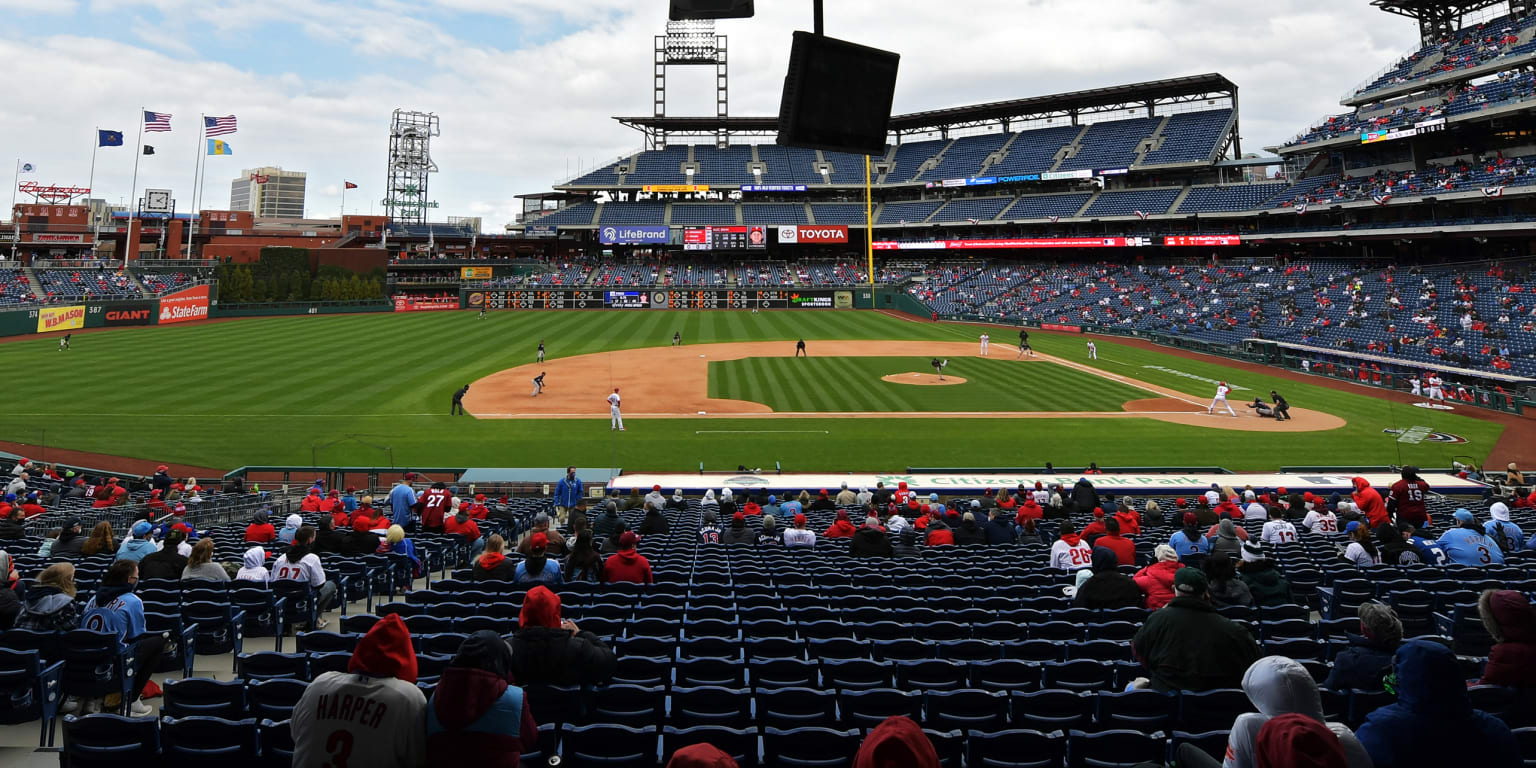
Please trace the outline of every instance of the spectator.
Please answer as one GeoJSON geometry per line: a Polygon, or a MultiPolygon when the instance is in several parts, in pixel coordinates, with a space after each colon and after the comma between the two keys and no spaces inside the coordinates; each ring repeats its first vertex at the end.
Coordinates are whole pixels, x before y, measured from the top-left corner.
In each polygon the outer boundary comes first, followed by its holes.
{"type": "Polygon", "coordinates": [[[412,510],[417,504],[419,499],[414,490],[408,482],[415,479],[414,473],[407,473],[402,480],[397,480],[391,490],[388,499],[391,509],[390,522],[403,528],[413,527],[412,516],[412,510]]]}
{"type": "Polygon", "coordinates": [[[1133,581],[1145,596],[1145,603],[1148,610],[1156,610],[1169,604],[1176,595],[1174,588],[1176,572],[1184,567],[1171,545],[1158,545],[1154,551],[1156,562],[1144,568],[1135,575],[1133,581]]]}
{"type": "Polygon", "coordinates": [[[653,535],[659,535],[669,533],[671,524],[658,508],[646,507],[645,514],[638,528],[638,533],[641,537],[653,535]]]}
{"type": "Polygon", "coordinates": [[[276,530],[269,520],[269,514],[267,510],[260,510],[253,517],[253,521],[247,528],[245,534],[245,542],[254,543],[262,544],[269,543],[276,539],[276,530]]]}
{"type": "Polygon", "coordinates": [[[1253,598],[1246,584],[1237,577],[1235,562],[1232,558],[1212,554],[1204,563],[1202,568],[1207,578],[1212,604],[1219,608],[1227,606],[1253,606],[1253,598]]]}
{"type": "Polygon", "coordinates": [[[185,541],[186,535],[181,531],[173,529],[166,534],[162,548],[139,559],[141,579],[156,579],[179,580],[188,562],[188,558],[179,554],[179,545],[185,541]]]}
{"type": "MultiPolygon", "coordinates": [[[[279,542],[286,545],[292,543],[294,536],[301,525],[303,525],[303,518],[298,514],[291,514],[286,517],[282,528],[278,529],[276,535],[279,542]]],[[[317,494],[314,498],[319,498],[317,494]]],[[[318,508],[314,511],[318,512],[318,508]]]]}
{"type": "Polygon", "coordinates": [[[745,512],[739,510],[732,515],[730,526],[725,529],[721,538],[721,543],[728,545],[753,545],[756,540],[756,535],[746,524],[747,516],[745,512]]]}
{"type": "Polygon", "coordinates": [[[836,503],[831,500],[826,489],[820,489],[817,498],[809,504],[810,511],[830,511],[837,508],[836,503]]]}
{"type": "Polygon", "coordinates": [[[685,511],[688,507],[682,489],[675,489],[673,495],[667,499],[666,510],[685,511]]]}
{"type": "Polygon", "coordinates": [[[593,545],[593,536],[590,531],[582,530],[576,537],[576,542],[564,565],[563,578],[567,582],[601,583],[603,579],[603,559],[593,545]]]}
{"type": "MultiPolygon", "coordinates": [[[[829,539],[838,538],[851,538],[855,533],[857,529],[852,523],[847,510],[838,510],[835,519],[822,536],[829,539]]],[[[813,503],[812,510],[818,509],[813,503]]]]}
{"type": "Polygon", "coordinates": [[[1010,522],[1007,515],[1001,510],[995,509],[990,511],[987,523],[982,526],[986,544],[992,546],[1013,544],[1016,538],[1016,530],[1010,522]]]}
{"type": "Polygon", "coordinates": [[[1363,477],[1356,477],[1352,480],[1355,490],[1352,495],[1354,504],[1366,518],[1371,529],[1390,522],[1385,502],[1379,492],[1363,477]]]}
{"type": "Polygon", "coordinates": [[[564,583],[558,561],[547,556],[548,541],[545,532],[535,532],[527,539],[527,557],[515,566],[514,581],[519,584],[537,584],[559,586],[564,583]]]}
{"type": "Polygon", "coordinates": [[[1242,677],[1242,688],[1257,711],[1238,715],[1229,733],[1225,766],[1229,768],[1254,768],[1257,764],[1255,749],[1259,733],[1265,724],[1275,718],[1291,714],[1301,715],[1325,726],[1342,745],[1350,768],[1371,768],[1370,758],[1348,727],[1341,723],[1325,722],[1321,698],[1317,684],[1305,667],[1290,658],[1279,656],[1266,656],[1253,663],[1242,677]]]}
{"type": "Polygon", "coordinates": [[[715,507],[702,511],[702,524],[699,531],[699,540],[701,544],[719,544],[721,531],[717,523],[718,515],[715,507]]]}
{"type": "Polygon", "coordinates": [[[1133,579],[1118,570],[1118,555],[1108,547],[1096,546],[1092,552],[1092,575],[1077,587],[1073,602],[1073,606],[1097,610],[1136,607],[1144,607],[1145,595],[1133,579]]]}
{"type": "MultiPolygon", "coordinates": [[[[718,511],[722,517],[726,517],[733,516],[738,510],[733,491],[729,488],[723,488],[720,492],[718,511]]],[[[665,505],[656,507],[659,510],[663,509],[665,505]]]]}
{"type": "Polygon", "coordinates": [[[25,538],[27,534],[24,527],[26,517],[22,508],[18,507],[11,510],[0,523],[0,540],[13,540],[25,538]]]}
{"type": "Polygon", "coordinates": [[[645,504],[658,509],[665,509],[667,506],[667,499],[663,493],[660,485],[653,485],[652,489],[644,496],[643,501],[645,504]]]}
{"type": "Polygon", "coordinates": [[[455,508],[452,514],[444,520],[444,534],[460,537],[468,544],[471,558],[475,557],[483,550],[485,543],[478,525],[469,515],[468,505],[463,505],[455,508]]]}
{"type": "Polygon", "coordinates": [[[1197,691],[1238,687],[1247,668],[1259,658],[1259,648],[1246,628],[1219,615],[1208,601],[1206,576],[1198,569],[1182,568],[1175,575],[1175,596],[1163,610],[1154,610],[1132,640],[1133,655],[1148,669],[1149,680],[1136,686],[1162,691],[1197,691]]]}
{"type": "Polygon", "coordinates": [[[386,533],[384,540],[378,547],[377,552],[384,554],[404,554],[411,564],[413,577],[419,578],[422,574],[423,570],[421,561],[417,554],[414,540],[407,538],[404,530],[400,525],[391,524],[386,533]]]}
{"type": "Polygon", "coordinates": [[[227,571],[222,565],[212,562],[215,546],[212,538],[205,537],[193,546],[192,550],[180,575],[181,580],[205,580],[219,582],[228,582],[230,578],[227,571]]]}
{"type": "Polygon", "coordinates": [[[858,494],[850,490],[847,483],[843,482],[839,491],[836,495],[835,500],[837,506],[844,507],[859,505],[858,494]]]}
{"type": "MultiPolygon", "coordinates": [[[[1350,764],[1343,742],[1326,726],[1307,716],[1296,714],[1289,714],[1273,718],[1261,728],[1256,739],[1255,764],[1258,768],[1347,768],[1350,764]]],[[[1182,745],[1180,755],[1184,754],[1183,748],[1194,748],[1192,743],[1182,745]]]]}
{"type": "Polygon", "coordinates": [[[1092,551],[1088,544],[1082,541],[1069,521],[1062,521],[1057,541],[1052,544],[1049,562],[1050,567],[1062,570],[1073,571],[1092,566],[1092,551]]]}
{"type": "MultiPolygon", "coordinates": [[[[585,484],[576,475],[575,466],[569,466],[565,475],[556,484],[555,501],[555,511],[562,521],[581,504],[585,484]]],[[[601,535],[601,531],[596,532],[601,535]]]]}
{"type": "Polygon", "coordinates": [[[940,517],[934,516],[930,518],[919,518],[917,522],[921,525],[927,519],[925,531],[925,545],[929,547],[942,546],[951,546],[955,544],[954,532],[940,517]]]}
{"type": "MultiPolygon", "coordinates": [[[[61,527],[57,538],[54,542],[51,553],[55,557],[65,557],[78,554],[84,554],[83,547],[88,541],[87,537],[83,534],[81,522],[75,518],[65,520],[61,527]]],[[[111,526],[107,523],[106,536],[110,538],[111,534],[111,526]]],[[[115,547],[108,542],[106,551],[115,551],[115,547]]]]}
{"type": "Polygon", "coordinates": [[[522,689],[512,685],[514,665],[512,650],[506,641],[492,630],[481,630],[466,638],[443,673],[426,710],[426,755],[428,768],[456,768],[472,765],[478,768],[517,768],[521,753],[533,750],[538,744],[538,730],[522,689]]]}
{"type": "Polygon", "coordinates": [[[38,577],[35,585],[28,589],[14,628],[42,632],[66,632],[79,628],[79,617],[75,607],[76,587],[74,582],[75,568],[71,562],[60,562],[45,568],[38,577]]]}
{"type": "Polygon", "coordinates": [[[337,754],[345,754],[346,765],[414,768],[426,764],[426,698],[417,685],[417,660],[409,631],[400,616],[391,614],[376,622],[359,641],[345,672],[325,672],[308,685],[295,706],[290,725],[294,746],[292,766],[334,766],[337,754]]]}
{"type": "MultiPolygon", "coordinates": [[[[545,534],[548,553],[555,557],[564,556],[568,550],[566,539],[562,534],[552,529],[551,519],[547,514],[539,513],[534,518],[532,532],[545,534]]],[[[522,540],[517,549],[520,554],[527,555],[531,554],[531,536],[522,540]]]]}
{"type": "Polygon", "coordinates": [[[778,529],[776,516],[769,514],[764,514],[762,522],[762,526],[755,541],[759,546],[783,544],[783,532],[778,529]]]}
{"type": "Polygon", "coordinates": [[[1069,512],[1073,511],[1081,513],[1087,513],[1099,505],[1099,497],[1093,485],[1085,477],[1081,477],[1073,487],[1070,496],[1070,504],[1072,508],[1069,512]]]}
{"type": "Polygon", "coordinates": [[[519,619],[519,628],[512,638],[513,679],[525,687],[534,685],[599,686],[607,684],[616,667],[616,655],[596,634],[581,630],[574,622],[560,617],[560,597],[542,585],[530,589],[524,598],[519,619]]]}
{"type": "Polygon", "coordinates": [[[1491,649],[1479,684],[1504,686],[1515,688],[1536,688],[1536,612],[1525,595],[1515,590],[1485,590],[1480,597],[1477,605],[1483,625],[1496,644],[1491,649]]]}
{"type": "Polygon", "coordinates": [[[1484,526],[1485,534],[1492,539],[1503,553],[1509,554],[1521,551],[1524,547],[1525,537],[1520,527],[1511,522],[1509,506],[1502,502],[1493,502],[1490,506],[1490,519],[1484,526]]]}
{"type": "MultiPolygon", "coordinates": [[[[318,556],[311,551],[316,529],[306,525],[297,530],[293,543],[284,555],[276,559],[271,568],[271,581],[295,581],[307,583],[313,588],[317,614],[322,614],[333,606],[338,592],[337,584],[327,579],[318,556]]],[[[311,630],[323,629],[328,623],[321,618],[311,630]]]]}
{"type": "Polygon", "coordinates": [[[707,743],[695,743],[678,749],[667,763],[666,768],[738,768],[738,764],[730,755],[707,743]]]}
{"type": "Polygon", "coordinates": [[[852,768],[938,768],[941,764],[934,746],[920,726],[907,717],[896,715],[888,718],[869,732],[855,756],[852,768]]]}
{"type": "Polygon", "coordinates": [[[1107,517],[1102,524],[1106,533],[1094,542],[1093,547],[1105,547],[1116,553],[1118,564],[1130,566],[1135,564],[1135,543],[1121,535],[1121,521],[1115,517],[1107,517]]]}
{"type": "Polygon", "coordinates": [[[325,515],[321,515],[318,521],[315,541],[312,550],[318,554],[330,553],[335,554],[344,554],[346,540],[346,536],[337,531],[337,526],[333,517],[325,515]]]}
{"type": "Polygon", "coordinates": [[[872,516],[865,519],[864,524],[855,532],[850,541],[849,552],[850,556],[857,558],[889,558],[895,554],[889,537],[885,531],[879,524],[878,518],[872,516]]]}
{"type": "Polygon", "coordinates": [[[507,559],[505,553],[505,540],[498,534],[492,534],[487,541],[485,550],[476,560],[471,572],[471,581],[511,581],[515,579],[517,563],[507,559]]]}
{"type": "Polygon", "coordinates": [[[620,537],[618,551],[604,561],[604,583],[635,583],[646,584],[655,583],[649,561],[635,550],[639,538],[632,532],[627,531],[620,537]]]}
{"type": "Polygon", "coordinates": [[[618,513],[617,504],[611,501],[603,502],[603,511],[593,520],[592,529],[595,539],[600,541],[612,536],[617,528],[624,523],[618,513]]]}
{"type": "Polygon", "coordinates": [[[1360,634],[1348,634],[1349,647],[1337,653],[1328,676],[1322,683],[1323,688],[1342,691],[1357,689],[1372,691],[1383,690],[1383,679],[1391,672],[1393,656],[1403,639],[1403,627],[1393,608],[1377,602],[1365,602],[1359,606],[1360,634]]]}
{"type": "Polygon", "coordinates": [[[271,574],[266,567],[266,554],[263,548],[259,546],[253,546],[245,551],[242,557],[242,567],[236,572],[235,581],[253,581],[265,584],[270,581],[271,574]]]}
{"type": "Polygon", "coordinates": [[[1508,726],[1490,714],[1474,709],[1469,698],[1463,672],[1452,649],[1436,639],[1414,639],[1403,644],[1396,652],[1393,664],[1397,693],[1397,702],[1375,709],[1355,733],[1376,766],[1392,768],[1442,768],[1455,765],[1478,766],[1520,766],[1520,750],[1508,726]],[[1446,738],[1446,734],[1456,734],[1456,738],[1446,738]]]}
{"type": "MultiPolygon", "coordinates": [[[[80,554],[88,557],[105,552],[114,554],[118,548],[115,540],[111,524],[105,521],[101,521],[94,526],[88,540],[79,549],[80,554]]],[[[61,531],[60,537],[62,542],[64,533],[61,531]]]]}
{"type": "Polygon", "coordinates": [[[1458,525],[1444,532],[1436,544],[1453,563],[1480,567],[1495,564],[1501,565],[1505,562],[1502,552],[1497,545],[1483,534],[1483,529],[1478,526],[1471,512],[1463,508],[1457,510],[1454,515],[1458,525]]]}
{"type": "MultiPolygon", "coordinates": [[[[978,546],[987,544],[986,535],[976,521],[975,513],[967,512],[962,515],[960,524],[954,530],[954,537],[956,545],[965,546],[978,546]]],[[[993,513],[999,508],[993,507],[993,513]]]]}
{"type": "Polygon", "coordinates": [[[1197,554],[1207,554],[1210,550],[1210,542],[1200,533],[1197,516],[1192,512],[1185,512],[1182,516],[1183,528],[1171,535],[1168,545],[1173,548],[1177,556],[1181,557],[1197,554]]]}
{"type": "Polygon", "coordinates": [[[1389,510],[1395,514],[1398,522],[1410,522],[1419,527],[1425,527],[1429,519],[1425,501],[1431,489],[1428,483],[1418,476],[1416,467],[1408,466],[1401,469],[1401,479],[1390,487],[1389,510]]]}
{"type": "Polygon", "coordinates": [[[1316,502],[1306,502],[1309,509],[1302,522],[1303,527],[1307,528],[1310,532],[1331,535],[1338,533],[1340,529],[1338,523],[1338,519],[1334,512],[1325,507],[1315,507],[1316,502]]]}
{"type": "Polygon", "coordinates": [[[135,673],[131,693],[130,717],[145,717],[154,712],[140,697],[156,666],[165,646],[165,638],[160,634],[147,632],[143,601],[132,592],[138,580],[138,562],[122,558],[112,563],[103,577],[98,591],[86,605],[82,619],[83,626],[110,633],[116,636],[119,642],[137,641],[137,651],[135,655],[135,673]]]}
{"type": "Polygon", "coordinates": [[[123,541],[117,552],[117,560],[132,560],[137,562],[158,551],[155,543],[149,539],[153,528],[151,523],[142,520],[135,523],[130,530],[130,536],[123,541]]]}
{"type": "Polygon", "coordinates": [[[796,513],[793,518],[794,527],[783,532],[783,542],[786,547],[815,547],[817,535],[812,531],[806,529],[806,517],[801,513],[796,513]]]}
{"type": "Polygon", "coordinates": [[[1298,541],[1298,536],[1295,526],[1285,519],[1284,509],[1278,505],[1273,505],[1267,508],[1268,520],[1264,523],[1260,538],[1266,545],[1274,546],[1298,541]]]}
{"type": "Polygon", "coordinates": [[[9,553],[0,550],[0,631],[11,629],[21,611],[22,606],[21,595],[15,590],[20,578],[9,553]]]}

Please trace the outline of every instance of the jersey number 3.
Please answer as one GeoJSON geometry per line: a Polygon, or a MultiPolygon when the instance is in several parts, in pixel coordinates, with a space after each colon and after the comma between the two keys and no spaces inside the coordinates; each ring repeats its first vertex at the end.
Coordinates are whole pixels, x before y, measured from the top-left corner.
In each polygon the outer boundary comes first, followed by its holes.
{"type": "Polygon", "coordinates": [[[348,760],[353,748],[354,738],[351,732],[346,730],[335,730],[326,738],[326,750],[331,759],[322,768],[348,768],[348,760]]]}

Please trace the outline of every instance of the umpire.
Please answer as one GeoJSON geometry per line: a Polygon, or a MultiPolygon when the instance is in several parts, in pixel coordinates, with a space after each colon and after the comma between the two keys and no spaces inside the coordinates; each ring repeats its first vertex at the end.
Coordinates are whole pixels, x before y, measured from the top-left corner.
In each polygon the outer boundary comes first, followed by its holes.
{"type": "Polygon", "coordinates": [[[452,401],[450,411],[450,415],[464,415],[464,410],[462,404],[462,400],[469,390],[469,384],[465,384],[462,388],[456,391],[452,396],[452,401]]]}
{"type": "Polygon", "coordinates": [[[1272,400],[1275,419],[1278,421],[1291,419],[1288,412],[1289,406],[1285,398],[1279,394],[1276,390],[1271,390],[1270,395],[1272,400]]]}

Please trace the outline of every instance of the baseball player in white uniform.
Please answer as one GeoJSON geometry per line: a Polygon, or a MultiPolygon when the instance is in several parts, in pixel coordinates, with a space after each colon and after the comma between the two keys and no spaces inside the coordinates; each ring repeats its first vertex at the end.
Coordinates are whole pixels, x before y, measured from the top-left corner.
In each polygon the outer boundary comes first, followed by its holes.
{"type": "Polygon", "coordinates": [[[1216,393],[1208,409],[1208,414],[1213,414],[1215,408],[1219,406],[1225,408],[1231,416],[1236,417],[1237,415],[1228,402],[1227,398],[1230,388],[1226,382],[1218,382],[1216,393]]]}
{"type": "Polygon", "coordinates": [[[1432,374],[1427,378],[1428,390],[1427,395],[1430,400],[1444,401],[1443,380],[1436,374],[1432,374]]]}
{"type": "Polygon", "coordinates": [[[990,337],[988,334],[984,333],[980,335],[980,354],[983,356],[987,356],[989,347],[990,337]]]}
{"type": "Polygon", "coordinates": [[[1094,342],[1088,340],[1087,344],[1088,356],[1090,360],[1097,360],[1097,355],[1096,346],[1094,342]]]}
{"type": "Polygon", "coordinates": [[[1414,375],[1409,378],[1409,382],[1411,389],[1411,394],[1416,397],[1423,397],[1422,385],[1419,376],[1414,375]]]}
{"type": "Polygon", "coordinates": [[[611,424],[611,430],[625,431],[624,429],[620,407],[621,400],[619,392],[619,388],[615,388],[612,393],[607,397],[607,401],[610,406],[611,424]]]}

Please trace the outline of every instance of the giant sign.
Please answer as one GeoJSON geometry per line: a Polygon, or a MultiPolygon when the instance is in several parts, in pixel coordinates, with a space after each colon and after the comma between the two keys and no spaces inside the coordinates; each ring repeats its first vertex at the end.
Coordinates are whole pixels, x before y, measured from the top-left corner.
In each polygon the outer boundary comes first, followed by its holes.
{"type": "Polygon", "coordinates": [[[848,227],[840,225],[783,225],[776,227],[779,244],[793,244],[848,243],[848,227]]]}
{"type": "Polygon", "coordinates": [[[107,304],[94,306],[90,309],[93,313],[100,310],[103,317],[103,325],[107,327],[147,325],[155,324],[157,315],[157,303],[153,301],[130,301],[128,302],[114,302],[107,304]]]}
{"type": "Polygon", "coordinates": [[[210,300],[209,285],[197,285],[161,297],[159,304],[159,325],[165,325],[207,319],[209,314],[210,300]]]}
{"type": "Polygon", "coordinates": [[[40,333],[78,329],[84,327],[86,308],[84,304],[78,305],[44,307],[38,312],[36,332],[40,333]]]}
{"type": "Polygon", "coordinates": [[[600,243],[607,245],[614,244],[665,244],[669,242],[670,234],[670,228],[665,225],[606,225],[599,228],[600,243]]]}

